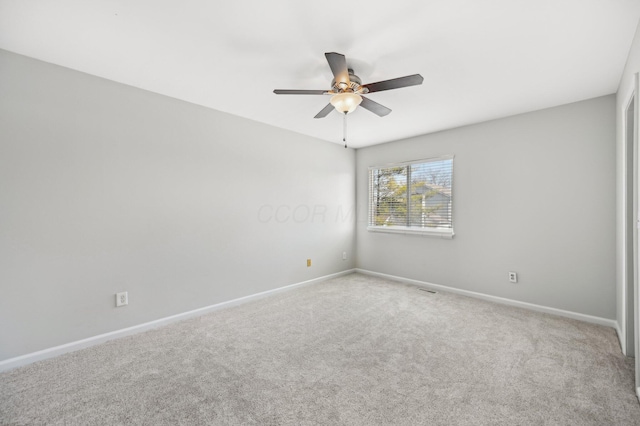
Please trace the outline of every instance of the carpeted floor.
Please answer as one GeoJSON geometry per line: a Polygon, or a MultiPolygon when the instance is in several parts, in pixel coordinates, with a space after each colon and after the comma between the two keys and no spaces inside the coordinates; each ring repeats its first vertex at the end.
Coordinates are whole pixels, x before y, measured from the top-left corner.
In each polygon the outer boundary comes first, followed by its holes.
{"type": "Polygon", "coordinates": [[[291,291],[23,367],[0,374],[0,424],[112,425],[117,424],[171,425],[184,424],[339,425],[640,425],[640,406],[634,392],[632,359],[623,357],[613,329],[441,292],[433,295],[410,286],[354,274],[291,291]]]}

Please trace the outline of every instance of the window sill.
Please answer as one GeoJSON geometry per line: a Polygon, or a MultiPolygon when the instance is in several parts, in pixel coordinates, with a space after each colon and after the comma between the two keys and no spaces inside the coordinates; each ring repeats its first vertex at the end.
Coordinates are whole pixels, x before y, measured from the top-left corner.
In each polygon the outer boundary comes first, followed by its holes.
{"type": "Polygon", "coordinates": [[[366,231],[373,232],[404,234],[417,235],[428,237],[434,237],[446,239],[452,239],[455,234],[454,233],[453,229],[435,228],[417,228],[394,226],[395,227],[381,226],[368,226],[366,231]]]}

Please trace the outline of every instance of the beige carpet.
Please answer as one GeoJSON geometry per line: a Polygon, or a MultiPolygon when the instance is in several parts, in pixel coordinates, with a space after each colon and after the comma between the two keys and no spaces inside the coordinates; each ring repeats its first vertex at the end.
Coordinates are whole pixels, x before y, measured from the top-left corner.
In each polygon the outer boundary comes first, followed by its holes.
{"type": "Polygon", "coordinates": [[[634,393],[632,359],[623,358],[613,329],[444,293],[431,294],[406,285],[354,274],[139,334],[0,374],[0,424],[51,424],[80,425],[108,424],[173,425],[179,424],[348,425],[640,425],[640,407],[634,393]]]}

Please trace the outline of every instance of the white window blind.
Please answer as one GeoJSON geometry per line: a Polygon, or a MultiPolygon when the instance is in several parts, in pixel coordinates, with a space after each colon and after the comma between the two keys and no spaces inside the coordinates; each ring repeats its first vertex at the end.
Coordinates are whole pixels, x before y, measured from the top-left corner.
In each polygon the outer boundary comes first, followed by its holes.
{"type": "Polygon", "coordinates": [[[451,238],[453,234],[452,212],[453,174],[453,155],[435,158],[373,167],[369,167],[369,214],[368,229],[372,231],[415,233],[430,234],[451,238]]]}

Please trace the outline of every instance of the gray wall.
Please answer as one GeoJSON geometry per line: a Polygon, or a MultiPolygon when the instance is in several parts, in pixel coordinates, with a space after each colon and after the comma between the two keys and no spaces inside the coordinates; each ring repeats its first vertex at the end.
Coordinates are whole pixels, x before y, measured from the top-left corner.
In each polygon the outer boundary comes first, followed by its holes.
{"type": "Polygon", "coordinates": [[[353,268],[354,223],[345,213],[354,208],[355,195],[354,151],[343,147],[6,52],[0,51],[0,361],[5,359],[217,303],[353,268]],[[115,292],[129,291],[130,306],[115,309],[115,292]],[[349,260],[342,261],[342,251],[348,252],[349,260]],[[313,266],[307,269],[306,258],[312,258],[313,266]]]}
{"type": "Polygon", "coordinates": [[[615,95],[605,97],[357,150],[357,268],[463,289],[608,319],[616,318],[615,263],[615,95]],[[454,153],[454,191],[453,200],[455,237],[451,240],[428,237],[370,232],[366,230],[367,200],[367,174],[368,166],[440,156],[454,153]],[[520,283],[509,284],[507,271],[517,271],[520,283]]]}

